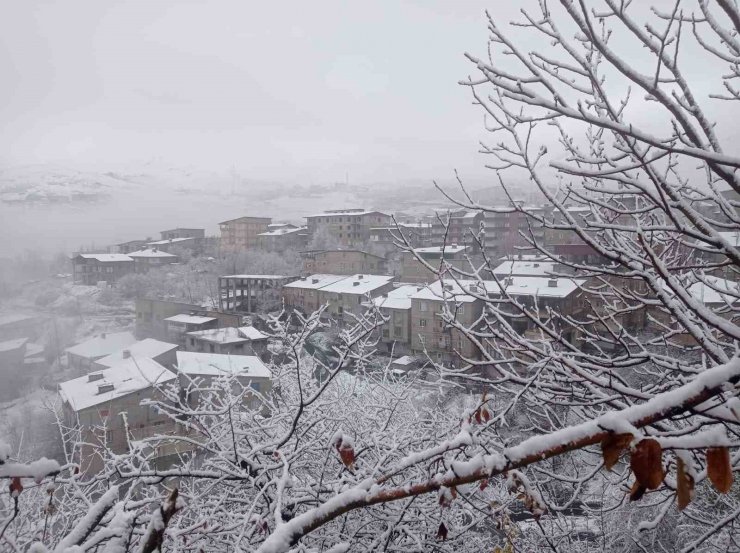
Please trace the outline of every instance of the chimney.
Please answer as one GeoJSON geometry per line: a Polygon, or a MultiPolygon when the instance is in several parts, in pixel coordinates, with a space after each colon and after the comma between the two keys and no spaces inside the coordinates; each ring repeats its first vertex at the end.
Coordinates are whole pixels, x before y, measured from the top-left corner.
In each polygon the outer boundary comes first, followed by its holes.
{"type": "Polygon", "coordinates": [[[556,278],[550,278],[548,281],[548,287],[552,288],[556,288],[558,285],[558,279],[556,278]]]}
{"type": "Polygon", "coordinates": [[[353,286],[359,286],[360,284],[360,282],[358,281],[354,281],[353,284],[353,286]]]}
{"type": "Polygon", "coordinates": [[[314,284],[318,284],[319,280],[320,279],[315,278],[313,280],[312,278],[312,283],[314,284]]]}
{"type": "Polygon", "coordinates": [[[358,274],[358,279],[363,279],[364,277],[364,275],[360,274],[359,276],[358,274]]]}
{"type": "Polygon", "coordinates": [[[92,382],[100,380],[104,377],[103,376],[102,372],[93,372],[88,374],[88,382],[92,382]]]}
{"type": "Polygon", "coordinates": [[[113,391],[115,386],[111,383],[107,382],[101,382],[98,386],[98,394],[101,394],[113,391]]]}
{"type": "Polygon", "coordinates": [[[128,359],[131,357],[131,353],[130,350],[126,349],[122,351],[122,358],[124,359],[128,359]]]}

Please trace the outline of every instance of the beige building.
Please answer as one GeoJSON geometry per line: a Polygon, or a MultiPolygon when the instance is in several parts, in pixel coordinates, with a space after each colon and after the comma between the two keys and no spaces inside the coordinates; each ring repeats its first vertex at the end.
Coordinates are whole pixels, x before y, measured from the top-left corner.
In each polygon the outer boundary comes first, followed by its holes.
{"type": "Polygon", "coordinates": [[[373,303],[388,320],[381,329],[380,341],[388,351],[398,355],[410,352],[411,340],[411,321],[412,297],[422,290],[422,287],[413,285],[404,285],[393,289],[374,299],[373,303]]]}
{"type": "MultiPolygon", "coordinates": [[[[182,434],[183,430],[171,419],[153,407],[140,405],[143,400],[164,400],[156,386],[169,385],[176,379],[176,375],[151,359],[137,359],[129,358],[114,366],[59,384],[59,390],[65,422],[70,428],[76,428],[81,434],[75,444],[74,456],[83,474],[91,476],[103,468],[106,447],[114,453],[125,453],[128,449],[129,439],[138,440],[162,434],[182,434]]],[[[163,444],[152,447],[154,458],[162,458],[177,452],[176,446],[163,444]]]]}
{"type": "Polygon", "coordinates": [[[341,210],[333,210],[306,217],[309,236],[324,232],[337,239],[342,246],[349,247],[365,247],[370,239],[371,229],[374,227],[389,226],[391,222],[391,216],[380,212],[361,209],[345,209],[341,210]]]}
{"type": "Polygon", "coordinates": [[[302,250],[306,245],[308,240],[307,227],[297,227],[287,224],[283,224],[276,228],[272,228],[257,235],[257,244],[259,248],[268,251],[283,252],[289,250],[302,250]]]}
{"type": "MultiPolygon", "coordinates": [[[[466,257],[467,250],[465,246],[453,244],[443,247],[431,247],[417,248],[413,251],[436,271],[440,268],[442,260],[454,268],[465,270],[471,269],[466,257]]],[[[428,283],[438,279],[439,275],[426,267],[414,254],[405,250],[402,254],[400,281],[407,283],[428,283]]]]}
{"type": "Polygon", "coordinates": [[[304,277],[284,285],[282,289],[282,296],[284,304],[287,308],[298,309],[304,313],[309,314],[317,310],[322,305],[319,290],[328,285],[347,277],[343,275],[329,274],[314,274],[310,276],[304,277]]]}
{"type": "Polygon", "coordinates": [[[73,280],[75,284],[91,285],[95,285],[99,282],[113,283],[123,276],[134,271],[134,260],[126,254],[92,253],[81,253],[73,256],[71,260],[73,273],[73,280]]]}
{"type": "Polygon", "coordinates": [[[347,249],[339,250],[321,250],[300,252],[303,263],[302,274],[339,274],[343,275],[362,274],[381,274],[385,272],[386,263],[384,258],[361,250],[347,249]]]}
{"type": "Polygon", "coordinates": [[[258,248],[259,243],[258,235],[268,231],[268,227],[271,223],[271,218],[261,217],[244,216],[239,218],[226,221],[219,223],[220,226],[221,238],[220,242],[222,251],[241,251],[258,248]]]}
{"type": "Polygon", "coordinates": [[[368,300],[389,292],[393,289],[393,277],[385,275],[374,275],[358,274],[348,276],[323,287],[318,290],[320,304],[328,304],[326,314],[332,317],[341,323],[351,324],[355,317],[361,316],[366,310],[364,303],[368,300]]]}

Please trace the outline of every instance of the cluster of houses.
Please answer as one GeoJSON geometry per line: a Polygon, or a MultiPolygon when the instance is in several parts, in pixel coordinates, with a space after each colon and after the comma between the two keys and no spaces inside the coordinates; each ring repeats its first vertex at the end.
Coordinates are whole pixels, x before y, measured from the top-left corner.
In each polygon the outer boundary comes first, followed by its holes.
{"type": "Polygon", "coordinates": [[[236,380],[245,391],[244,402],[258,406],[258,398],[271,390],[271,374],[264,362],[269,336],[251,325],[241,325],[242,318],[211,312],[197,306],[144,299],[137,306],[137,332],[126,331],[100,334],[66,349],[67,370],[77,376],[59,384],[63,416],[68,426],[77,430],[75,456],[84,474],[93,474],[102,468],[107,450],[115,454],[128,451],[132,442],[151,443],[148,452],[158,466],[167,466],[177,456],[198,453],[191,450],[193,441],[177,439],[193,434],[193,428],[166,414],[147,402],[174,403],[180,411],[195,403],[199,390],[212,387],[214,379],[228,377],[231,387],[236,380]]]}
{"type": "MultiPolygon", "coordinates": [[[[162,299],[139,298],[136,303],[136,333],[103,334],[67,349],[68,366],[81,376],[60,385],[66,416],[83,430],[87,450],[79,452],[85,470],[96,470],[102,463],[93,444],[106,445],[116,452],[125,449],[129,440],[185,431],[175,422],[141,403],[145,399],[161,399],[160,383],[184,390],[196,379],[211,379],[220,375],[235,375],[246,386],[260,394],[270,391],[270,373],[264,362],[269,337],[258,323],[260,314],[280,309],[310,313],[322,308],[324,316],[348,326],[369,309],[376,309],[384,315],[384,324],[377,331],[380,345],[396,359],[397,366],[412,366],[415,359],[429,359],[451,365],[482,359],[487,352],[442,316],[451,311],[457,324],[473,329],[485,319],[485,304],[499,301],[507,326],[524,337],[534,337],[537,331],[533,322],[507,310],[506,296],[516,298],[519,304],[546,317],[555,312],[561,320],[584,318],[593,307],[582,292],[587,280],[567,270],[568,263],[600,263],[599,255],[573,231],[557,227],[566,218],[586,221],[591,211],[574,205],[563,214],[541,206],[518,206],[522,209],[485,212],[459,210],[416,221],[366,209],[334,210],[308,216],[304,226],[272,222],[271,218],[246,216],[220,223],[220,252],[299,250],[302,262],[299,274],[233,274],[218,277],[218,309],[162,299]],[[485,280],[460,278],[461,274],[482,263],[484,253],[487,260],[498,260],[485,280]],[[310,250],[306,247],[317,233],[330,239],[337,246],[310,250]],[[554,254],[547,257],[526,251],[528,244],[522,233],[554,254]],[[460,270],[457,278],[440,271],[442,267],[460,270]],[[401,236],[408,248],[396,247],[401,236]],[[536,224],[547,219],[554,224],[536,224]]],[[[162,232],[162,240],[119,243],[117,253],[79,254],[73,260],[75,281],[84,284],[111,283],[124,274],[178,261],[179,247],[196,254],[203,253],[206,239],[203,229],[176,229],[162,232]]],[[[735,301],[720,290],[737,291],[736,283],[717,277],[711,286],[696,284],[689,289],[694,298],[711,305],[735,301]]],[[[155,443],[157,459],[187,453],[174,439],[171,444],[160,440],[155,443]]],[[[660,321],[660,314],[633,313],[622,324],[631,329],[645,328],[649,319],[660,321]]],[[[560,333],[573,344],[579,341],[571,326],[563,326],[560,333]]],[[[635,286],[634,282],[613,282],[616,286],[635,286]]],[[[727,239],[740,243],[738,236],[727,239]]]]}

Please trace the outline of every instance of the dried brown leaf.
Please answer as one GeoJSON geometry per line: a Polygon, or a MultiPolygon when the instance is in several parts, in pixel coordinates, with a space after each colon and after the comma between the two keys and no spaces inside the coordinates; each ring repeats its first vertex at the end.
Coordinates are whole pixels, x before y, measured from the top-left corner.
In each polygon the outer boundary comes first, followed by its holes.
{"type": "Polygon", "coordinates": [[[617,434],[610,434],[601,442],[601,446],[604,463],[606,469],[609,470],[616,464],[623,450],[625,450],[629,445],[633,438],[632,434],[628,433],[621,433],[617,434]]]}
{"type": "Polygon", "coordinates": [[[631,456],[631,468],[640,484],[649,489],[656,489],[661,485],[664,476],[662,464],[662,449],[659,443],[653,439],[644,439],[639,442],[635,448],[631,456]]]}
{"type": "Polygon", "coordinates": [[[733,483],[733,475],[730,457],[730,453],[728,447],[714,447],[708,449],[706,453],[707,469],[707,474],[714,487],[721,493],[728,493],[733,483]]]}

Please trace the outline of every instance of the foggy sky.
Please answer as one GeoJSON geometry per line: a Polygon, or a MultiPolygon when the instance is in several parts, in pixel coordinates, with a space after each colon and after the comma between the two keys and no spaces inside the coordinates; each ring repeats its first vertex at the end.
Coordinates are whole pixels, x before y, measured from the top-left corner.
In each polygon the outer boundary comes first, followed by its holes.
{"type": "Polygon", "coordinates": [[[488,7],[515,17],[518,8],[508,3],[477,0],[400,2],[396,0],[370,2],[126,1],[122,2],[25,0],[7,5],[0,23],[0,128],[0,162],[134,163],[154,158],[203,167],[231,167],[258,178],[314,180],[374,179],[437,178],[457,168],[469,176],[486,173],[476,144],[483,137],[481,112],[470,104],[469,91],[456,83],[475,69],[462,57],[465,50],[485,54],[487,35],[484,11],[488,7]]]}

